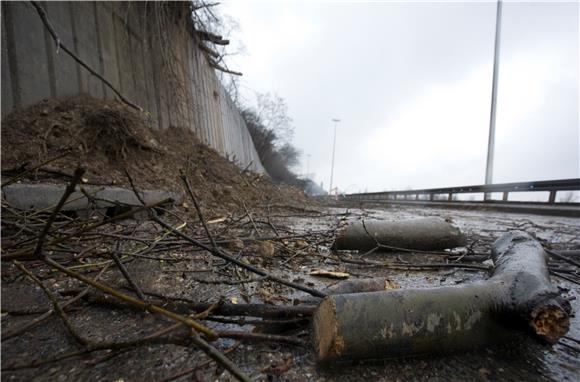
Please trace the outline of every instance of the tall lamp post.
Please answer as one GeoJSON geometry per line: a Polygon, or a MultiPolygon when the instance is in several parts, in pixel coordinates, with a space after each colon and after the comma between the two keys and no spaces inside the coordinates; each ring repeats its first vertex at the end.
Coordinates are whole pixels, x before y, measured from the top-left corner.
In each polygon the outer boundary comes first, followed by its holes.
{"type": "MultiPolygon", "coordinates": [[[[498,80],[499,70],[500,42],[501,25],[502,5],[502,1],[498,0],[497,5],[496,22],[495,37],[494,54],[493,77],[491,102],[489,135],[486,166],[485,184],[492,184],[493,180],[494,148],[495,144],[495,125],[496,119],[497,97],[498,80]]],[[[489,198],[490,194],[486,193],[485,197],[486,201],[489,198]]]]}
{"type": "Polygon", "coordinates": [[[333,144],[332,155],[331,168],[330,181],[329,194],[333,193],[332,192],[333,186],[333,174],[334,170],[335,152],[336,140],[337,126],[340,121],[340,119],[332,119],[332,122],[334,122],[334,133],[333,144]]]}

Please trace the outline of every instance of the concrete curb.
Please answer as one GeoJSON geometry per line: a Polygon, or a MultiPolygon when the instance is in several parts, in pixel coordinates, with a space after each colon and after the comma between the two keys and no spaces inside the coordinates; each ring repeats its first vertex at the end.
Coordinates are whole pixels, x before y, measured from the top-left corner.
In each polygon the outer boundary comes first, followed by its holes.
{"type": "MultiPolygon", "coordinates": [[[[119,187],[99,186],[77,186],[77,190],[68,199],[62,210],[65,211],[73,211],[108,208],[118,206],[140,206],[141,204],[132,190],[119,187]],[[81,187],[94,198],[91,202],[80,190],[81,187]]],[[[12,207],[21,210],[43,209],[54,207],[60,200],[65,190],[66,185],[45,184],[14,184],[2,188],[2,200],[12,207]]],[[[170,197],[175,203],[179,204],[183,202],[183,195],[176,193],[159,190],[140,190],[139,192],[146,204],[156,203],[170,197]]]]}

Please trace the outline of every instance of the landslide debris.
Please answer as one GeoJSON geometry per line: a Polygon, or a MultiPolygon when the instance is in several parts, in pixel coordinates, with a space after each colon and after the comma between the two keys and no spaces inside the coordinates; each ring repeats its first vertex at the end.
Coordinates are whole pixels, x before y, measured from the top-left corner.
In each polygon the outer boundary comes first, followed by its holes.
{"type": "Polygon", "coordinates": [[[223,157],[216,151],[200,142],[193,133],[194,127],[172,126],[166,129],[153,129],[150,115],[129,108],[118,101],[97,99],[83,95],[74,97],[48,99],[29,107],[15,111],[2,120],[2,175],[5,180],[39,164],[68,152],[65,157],[51,162],[23,178],[24,182],[66,183],[79,163],[87,169],[84,181],[88,184],[130,186],[124,171],[129,171],[137,187],[145,189],[153,188],[183,191],[183,185],[178,177],[183,170],[204,206],[217,212],[237,208],[244,204],[254,206],[280,203],[301,206],[310,202],[305,193],[296,188],[272,183],[266,175],[243,170],[237,164],[223,157]]]}

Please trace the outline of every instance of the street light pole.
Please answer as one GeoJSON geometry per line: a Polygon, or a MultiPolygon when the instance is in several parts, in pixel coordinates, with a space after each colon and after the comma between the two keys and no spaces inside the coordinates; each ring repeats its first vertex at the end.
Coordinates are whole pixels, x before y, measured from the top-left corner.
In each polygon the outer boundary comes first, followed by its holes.
{"type": "MultiPolygon", "coordinates": [[[[486,168],[485,180],[485,184],[492,184],[493,180],[494,149],[495,143],[495,127],[496,119],[497,97],[498,80],[499,70],[500,46],[501,21],[502,9],[502,1],[498,0],[497,6],[495,38],[494,53],[493,80],[492,87],[491,107],[490,114],[490,123],[488,144],[486,168]]],[[[485,200],[490,195],[486,193],[485,196],[485,200]]]]}
{"type": "Polygon", "coordinates": [[[333,149],[332,153],[331,170],[330,181],[329,194],[333,193],[332,192],[333,186],[333,174],[334,170],[335,152],[336,140],[337,126],[339,121],[340,123],[340,119],[332,119],[332,122],[334,122],[334,128],[333,149]]]}

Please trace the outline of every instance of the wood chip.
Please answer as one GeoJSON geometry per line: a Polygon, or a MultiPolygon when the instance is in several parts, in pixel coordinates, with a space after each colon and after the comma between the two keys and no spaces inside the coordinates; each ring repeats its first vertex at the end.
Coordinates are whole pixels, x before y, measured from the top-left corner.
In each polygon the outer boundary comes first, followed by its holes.
{"type": "Polygon", "coordinates": [[[385,290],[394,289],[399,289],[400,287],[397,283],[389,279],[385,279],[385,290]]]}
{"type": "Polygon", "coordinates": [[[207,221],[207,224],[214,224],[223,222],[227,220],[227,217],[222,217],[218,218],[207,221]]]}
{"type": "Polygon", "coordinates": [[[349,278],[350,275],[348,273],[331,271],[319,269],[312,269],[309,274],[312,276],[323,277],[331,278],[336,279],[345,279],[349,278]]]}

